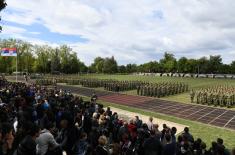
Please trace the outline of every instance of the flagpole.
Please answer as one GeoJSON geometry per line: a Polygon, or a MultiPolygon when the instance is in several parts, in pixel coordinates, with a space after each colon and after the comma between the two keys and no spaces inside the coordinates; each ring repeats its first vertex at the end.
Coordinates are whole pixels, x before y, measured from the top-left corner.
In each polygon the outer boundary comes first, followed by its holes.
{"type": "Polygon", "coordinates": [[[16,82],[18,82],[18,65],[17,61],[18,53],[16,56],[16,82]]]}

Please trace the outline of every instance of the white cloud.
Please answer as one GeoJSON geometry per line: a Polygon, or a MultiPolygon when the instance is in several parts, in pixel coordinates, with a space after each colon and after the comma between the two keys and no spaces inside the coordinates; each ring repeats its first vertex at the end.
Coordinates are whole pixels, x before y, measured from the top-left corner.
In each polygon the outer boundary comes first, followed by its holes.
{"type": "Polygon", "coordinates": [[[42,33],[39,32],[27,32],[34,35],[38,35],[42,33]]]}
{"type": "Polygon", "coordinates": [[[29,25],[36,23],[42,24],[52,32],[71,35],[79,35],[88,39],[88,42],[72,44],[71,45],[77,52],[79,57],[88,64],[97,56],[109,56],[114,55],[121,64],[132,63],[142,63],[150,60],[159,59],[159,56],[165,51],[172,51],[177,57],[182,56],[188,56],[192,58],[214,54],[219,54],[223,56],[225,62],[229,63],[234,56],[235,44],[235,13],[235,1],[231,0],[193,0],[189,1],[181,0],[124,0],[85,0],[72,0],[68,1],[64,0],[28,0],[27,3],[23,0],[8,0],[8,5],[9,9],[14,10],[13,13],[4,12],[3,17],[10,21],[22,24],[29,25]]]}
{"type": "Polygon", "coordinates": [[[6,34],[11,34],[18,33],[22,33],[26,32],[26,29],[21,28],[13,26],[6,25],[8,26],[4,27],[4,31],[1,33],[6,34]]]}
{"type": "MultiPolygon", "coordinates": [[[[45,45],[48,44],[53,47],[57,47],[59,46],[58,44],[46,41],[35,38],[29,37],[25,37],[24,35],[27,31],[26,29],[13,26],[5,25],[4,27],[4,31],[2,31],[1,35],[3,36],[1,37],[8,38],[6,37],[10,38],[23,39],[21,40],[27,41],[33,44],[41,45],[45,45]]],[[[30,32],[28,33],[35,34],[39,34],[39,32],[30,32]]]]}

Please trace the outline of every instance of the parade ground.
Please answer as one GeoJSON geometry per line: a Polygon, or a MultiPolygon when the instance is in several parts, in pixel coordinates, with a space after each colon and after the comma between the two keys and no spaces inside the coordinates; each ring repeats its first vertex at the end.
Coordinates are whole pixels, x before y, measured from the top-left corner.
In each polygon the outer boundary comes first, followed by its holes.
{"type": "MultiPolygon", "coordinates": [[[[214,107],[210,107],[198,105],[183,104],[183,103],[162,100],[149,97],[137,96],[108,92],[99,90],[95,90],[95,92],[100,100],[113,103],[124,105],[131,107],[135,107],[141,109],[149,110],[155,112],[173,116],[181,118],[199,122],[220,127],[227,128],[235,130],[235,111],[222,109],[214,107]]],[[[89,97],[90,96],[91,96],[94,91],[94,89],[78,87],[59,85],[58,87],[62,89],[69,90],[71,90],[73,94],[74,93],[89,97]]]]}

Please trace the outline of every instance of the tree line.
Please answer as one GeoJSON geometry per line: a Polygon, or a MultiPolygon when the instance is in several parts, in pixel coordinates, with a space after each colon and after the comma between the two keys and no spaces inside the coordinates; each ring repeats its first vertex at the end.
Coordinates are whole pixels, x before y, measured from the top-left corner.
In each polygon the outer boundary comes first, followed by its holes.
{"type": "MultiPolygon", "coordinates": [[[[0,39],[0,48],[9,47],[16,47],[18,55],[17,57],[18,71],[22,72],[37,73],[48,73],[59,72],[67,74],[78,73],[132,73],[136,72],[155,73],[187,73],[214,74],[218,73],[227,74],[235,74],[235,60],[230,64],[223,64],[222,59],[220,55],[212,55],[208,58],[206,57],[202,57],[199,59],[189,59],[185,57],[182,57],[177,60],[174,55],[166,51],[164,55],[159,61],[152,61],[139,65],[135,64],[119,65],[113,56],[104,58],[100,57],[95,58],[93,62],[90,66],[87,66],[82,62],[78,58],[76,53],[70,47],[66,45],[62,45],[59,47],[54,48],[50,46],[46,45],[33,45],[27,42],[21,40],[11,39],[0,39]]],[[[16,69],[16,57],[4,57],[0,56],[0,72],[5,73],[13,73],[16,69]]]]}
{"type": "Polygon", "coordinates": [[[182,57],[177,60],[173,54],[166,52],[165,51],[163,58],[158,61],[152,61],[142,64],[139,65],[135,64],[131,64],[123,65],[118,66],[116,61],[115,61],[114,57],[109,58],[105,58],[97,57],[89,68],[91,72],[98,73],[133,73],[137,72],[152,73],[183,73],[216,74],[235,74],[235,61],[234,61],[230,64],[224,64],[223,65],[221,56],[219,55],[210,56],[209,58],[205,57],[201,57],[200,59],[189,59],[185,57],[182,57]]]}
{"type": "MultiPolygon", "coordinates": [[[[21,40],[9,39],[2,39],[4,40],[0,40],[0,46],[1,48],[8,47],[16,47],[17,49],[17,57],[18,71],[23,72],[27,72],[31,73],[35,72],[40,73],[47,73],[60,72],[68,74],[74,73],[85,72],[87,71],[87,68],[85,64],[78,59],[77,55],[71,48],[66,45],[63,45],[57,48],[53,48],[47,45],[33,45],[27,42],[21,40]]],[[[12,73],[12,72],[16,71],[16,57],[6,57],[0,56],[0,72],[5,73],[12,73]]]]}

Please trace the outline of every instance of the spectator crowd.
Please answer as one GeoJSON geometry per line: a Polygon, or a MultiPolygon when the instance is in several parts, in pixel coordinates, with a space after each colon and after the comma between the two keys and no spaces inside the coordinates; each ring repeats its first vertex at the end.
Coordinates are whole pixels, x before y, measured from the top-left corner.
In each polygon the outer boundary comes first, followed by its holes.
{"type": "Polygon", "coordinates": [[[142,122],[138,116],[128,121],[120,118],[116,112],[112,112],[110,108],[104,109],[103,105],[97,103],[97,97],[94,93],[89,102],[85,101],[80,97],[72,95],[69,91],[65,91],[56,89],[49,89],[44,87],[31,84],[17,83],[12,83],[5,80],[0,80],[0,155],[60,155],[64,154],[71,155],[218,155],[235,154],[231,152],[223,145],[223,139],[219,138],[213,142],[211,146],[207,146],[201,138],[195,139],[191,134],[187,126],[182,134],[176,136],[177,129],[174,127],[170,128],[164,123],[163,130],[159,130],[157,124],[153,124],[153,119],[151,116],[148,122],[142,122]]]}

